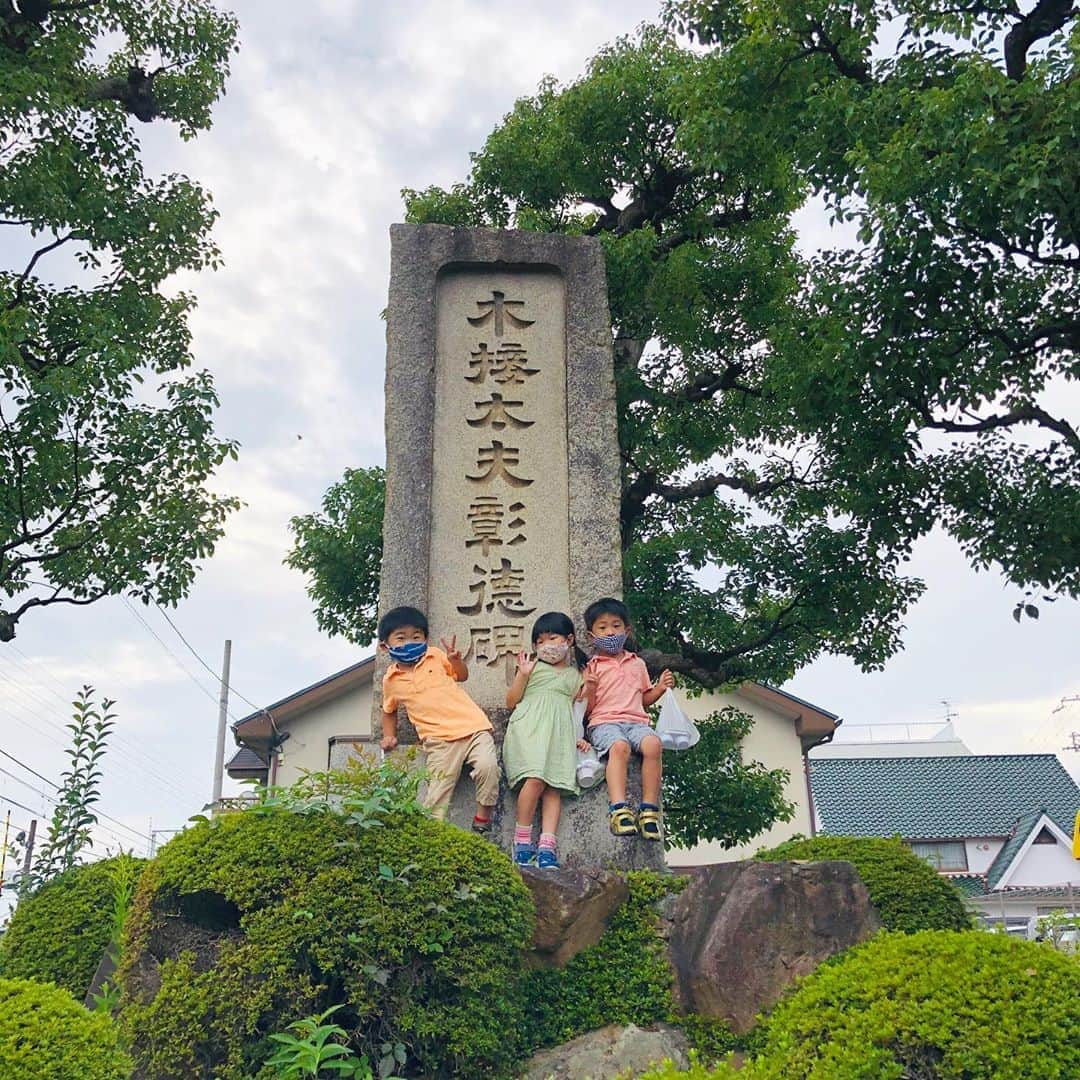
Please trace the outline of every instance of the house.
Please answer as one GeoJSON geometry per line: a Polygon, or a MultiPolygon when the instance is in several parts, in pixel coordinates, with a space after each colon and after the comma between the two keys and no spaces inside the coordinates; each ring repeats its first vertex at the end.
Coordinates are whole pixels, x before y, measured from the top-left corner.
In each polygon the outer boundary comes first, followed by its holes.
{"type": "MultiPolygon", "coordinates": [[[[306,771],[319,771],[342,764],[357,747],[379,750],[371,731],[372,681],[376,666],[372,656],[244,717],[232,726],[239,750],[227,764],[229,776],[242,780],[254,779],[271,786],[289,786],[306,771]]],[[[835,715],[785,692],[762,684],[748,683],[731,693],[709,693],[689,699],[680,694],[680,703],[689,717],[699,719],[730,704],[753,716],[755,723],[744,745],[744,756],[771,769],[784,768],[789,774],[785,795],[796,808],[792,822],[780,823],[742,847],[724,851],[718,844],[704,844],[688,851],[669,851],[668,862],[677,867],[749,857],[761,845],[778,843],[797,833],[811,833],[813,825],[806,759],[807,750],[832,738],[841,720],[835,715]]]]}
{"type": "Polygon", "coordinates": [[[868,836],[898,836],[960,887],[984,922],[1020,932],[1031,917],[1065,907],[1075,911],[1074,891],[1080,900],[1080,862],[1073,857],[1071,833],[1080,801],[1080,788],[1053,754],[984,755],[951,753],[939,756],[922,752],[905,756],[811,757],[809,768],[816,829],[827,833],[868,836]]]}

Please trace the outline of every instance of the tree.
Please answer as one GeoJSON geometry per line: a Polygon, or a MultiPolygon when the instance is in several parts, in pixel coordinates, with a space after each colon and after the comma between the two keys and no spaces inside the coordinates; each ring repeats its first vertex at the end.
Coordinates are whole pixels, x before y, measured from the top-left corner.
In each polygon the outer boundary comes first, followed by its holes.
{"type": "Polygon", "coordinates": [[[381,568],[385,472],[377,467],[368,469],[347,469],[342,480],[332,485],[323,498],[322,512],[293,517],[289,524],[296,543],[285,560],[286,564],[309,575],[309,594],[315,603],[316,620],[320,629],[332,635],[341,635],[360,644],[370,643],[376,633],[380,568],[381,568]]]}
{"type": "Polygon", "coordinates": [[[878,668],[900,647],[904,612],[924,586],[902,573],[913,544],[937,526],[958,539],[975,567],[995,566],[1018,588],[1074,597],[1080,590],[1080,459],[1075,428],[1046,405],[1046,391],[1075,376],[1075,142],[1076,84],[1065,43],[1066,23],[1047,23],[1038,55],[1017,77],[994,52],[994,29],[1035,25],[1018,14],[954,16],[920,0],[898,7],[870,1],[793,0],[780,4],[747,2],[673,5],[668,15],[708,48],[685,49],[670,31],[649,27],[600,51],[579,80],[563,87],[547,79],[535,96],[521,100],[489,136],[461,185],[405,192],[408,220],[591,234],[604,245],[615,334],[625,591],[651,667],[668,666],[705,687],[751,678],[781,681],[823,652],[848,656],[864,669],[878,668]],[[861,230],[858,242],[806,260],[795,248],[791,216],[813,193],[861,230]],[[905,31],[894,54],[878,60],[877,32],[895,14],[905,31]]]}
{"type": "Polygon", "coordinates": [[[204,0],[86,0],[80,3],[0,0],[0,228],[16,263],[0,271],[0,638],[9,641],[27,611],[53,604],[84,604],[124,591],[148,601],[175,603],[191,586],[195,561],[211,553],[235,500],[208,493],[204,485],[217,465],[237,452],[235,443],[213,438],[212,414],[218,400],[207,372],[186,372],[192,361],[187,317],[195,301],[189,293],[161,290],[175,272],[217,266],[219,255],[208,234],[216,216],[206,192],[183,176],[150,177],[144,171],[133,121],[171,120],[185,141],[210,125],[210,108],[222,92],[236,38],[236,21],[204,0]]]}
{"type": "Polygon", "coordinates": [[[692,752],[667,755],[664,762],[663,785],[665,834],[668,845],[677,848],[690,848],[703,841],[719,841],[725,849],[749,842],[778,821],[790,821],[794,815],[794,806],[784,798],[784,788],[791,775],[784,769],[767,770],[760,762],[743,762],[742,744],[753,726],[753,718],[741,710],[728,706],[696,722],[701,738],[692,752]]]}

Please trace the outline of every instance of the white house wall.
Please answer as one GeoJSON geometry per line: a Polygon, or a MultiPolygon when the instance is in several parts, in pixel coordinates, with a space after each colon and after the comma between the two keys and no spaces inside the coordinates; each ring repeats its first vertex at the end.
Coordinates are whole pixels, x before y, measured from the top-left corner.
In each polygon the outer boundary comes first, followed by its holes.
{"type": "Polygon", "coordinates": [[[330,739],[335,736],[368,734],[371,729],[372,688],[369,680],[332,699],[278,725],[290,734],[279,755],[275,782],[279,786],[287,786],[298,780],[304,771],[324,771],[328,766],[330,739]]]}
{"type": "Polygon", "coordinates": [[[964,841],[965,845],[969,873],[978,874],[986,873],[1004,844],[1003,840],[999,838],[969,838],[964,841]]]}
{"type": "Polygon", "coordinates": [[[1008,878],[1008,886],[1013,887],[1055,885],[1074,883],[1080,890],[1080,862],[1073,858],[1070,851],[1060,841],[1052,845],[1046,844],[1032,844],[1008,878]]]}
{"type": "Polygon", "coordinates": [[[798,833],[810,835],[811,828],[801,744],[792,720],[740,695],[716,693],[690,699],[677,692],[681,706],[691,719],[698,720],[730,704],[753,716],[754,724],[743,745],[744,761],[760,761],[769,769],[782,768],[788,770],[789,778],[785,788],[785,798],[795,804],[795,816],[790,822],[777,824],[745,845],[726,850],[716,843],[702,843],[688,850],[669,849],[666,860],[673,867],[692,866],[751,858],[759,848],[778,844],[798,833]]]}

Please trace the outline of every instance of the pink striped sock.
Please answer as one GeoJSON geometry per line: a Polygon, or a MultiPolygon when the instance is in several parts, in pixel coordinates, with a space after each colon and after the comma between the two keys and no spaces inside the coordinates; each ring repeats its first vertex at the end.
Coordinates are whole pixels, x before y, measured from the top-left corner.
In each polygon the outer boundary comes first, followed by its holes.
{"type": "Polygon", "coordinates": [[[532,830],[530,826],[525,826],[515,825],[514,844],[531,844],[532,834],[532,830]]]}
{"type": "Polygon", "coordinates": [[[555,851],[557,846],[557,839],[555,834],[547,833],[541,833],[539,841],[539,850],[546,850],[555,851]]]}

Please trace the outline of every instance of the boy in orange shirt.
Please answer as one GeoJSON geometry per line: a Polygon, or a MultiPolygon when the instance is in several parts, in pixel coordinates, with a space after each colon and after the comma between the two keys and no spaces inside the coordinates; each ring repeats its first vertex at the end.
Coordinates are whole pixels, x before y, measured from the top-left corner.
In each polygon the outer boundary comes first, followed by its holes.
{"type": "Polygon", "coordinates": [[[587,738],[601,755],[607,753],[606,778],[609,794],[610,829],[617,837],[638,834],[646,840],[662,841],[659,808],[662,773],[662,745],[644,709],[653,704],[675,683],[671,672],[665,669],[654,686],[643,661],[624,647],[631,630],[628,608],[616,598],[602,598],[588,607],[583,618],[595,653],[585,668],[585,693],[588,715],[587,738]],[[631,751],[642,755],[642,799],[637,816],[626,804],[627,771],[631,751]]]}
{"type": "Polygon", "coordinates": [[[488,833],[499,790],[499,769],[490,720],[459,684],[468,679],[468,671],[454,637],[440,649],[428,645],[428,623],[425,614],[412,607],[397,607],[383,616],[378,625],[379,648],[389,653],[392,662],[383,678],[382,749],[389,752],[397,746],[397,708],[403,704],[425,750],[430,777],[424,803],[434,817],[443,820],[464,764],[469,764],[476,787],[476,809],[472,828],[479,833],[488,833]]]}

